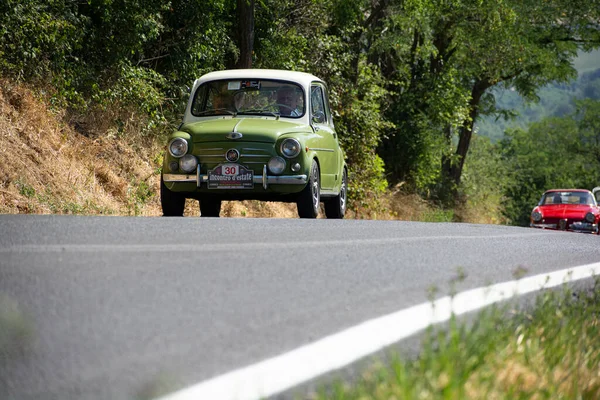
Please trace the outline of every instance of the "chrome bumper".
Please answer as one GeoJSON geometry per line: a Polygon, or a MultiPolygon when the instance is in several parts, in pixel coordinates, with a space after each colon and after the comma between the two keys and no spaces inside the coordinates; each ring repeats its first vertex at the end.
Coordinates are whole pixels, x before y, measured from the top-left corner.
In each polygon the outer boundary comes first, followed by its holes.
{"type": "Polygon", "coordinates": [[[575,222],[571,224],[570,224],[569,228],[570,230],[586,232],[597,232],[598,228],[597,224],[590,223],[584,222],[575,222]]]}
{"type": "MultiPolygon", "coordinates": [[[[261,184],[265,190],[272,184],[281,184],[304,185],[308,182],[307,175],[284,175],[280,176],[270,175],[272,176],[267,175],[267,168],[265,164],[263,167],[262,175],[254,175],[253,180],[254,184],[261,184]]],[[[163,174],[163,182],[196,182],[197,187],[201,187],[202,183],[208,184],[208,175],[201,174],[198,166],[196,174],[163,174]]]]}
{"type": "Polygon", "coordinates": [[[540,224],[532,223],[531,222],[530,227],[534,228],[549,229],[557,229],[557,224],[540,224]]]}
{"type": "Polygon", "coordinates": [[[546,229],[561,230],[568,230],[580,232],[590,232],[594,233],[598,231],[598,226],[599,225],[585,222],[576,222],[563,226],[558,226],[558,224],[531,223],[529,227],[536,228],[546,229]]]}

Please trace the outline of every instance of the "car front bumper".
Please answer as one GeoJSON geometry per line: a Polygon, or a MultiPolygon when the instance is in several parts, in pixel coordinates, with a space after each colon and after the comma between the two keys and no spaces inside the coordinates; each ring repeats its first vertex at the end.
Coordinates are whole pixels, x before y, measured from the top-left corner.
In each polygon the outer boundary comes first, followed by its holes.
{"type": "MultiPolygon", "coordinates": [[[[255,184],[261,184],[265,190],[272,184],[301,185],[305,185],[308,181],[307,175],[302,174],[298,175],[267,175],[267,168],[265,164],[261,175],[254,175],[253,180],[255,184]]],[[[163,182],[195,182],[199,189],[203,184],[208,185],[208,175],[201,174],[199,165],[195,174],[175,174],[163,173],[163,182]]]]}
{"type": "Polygon", "coordinates": [[[536,223],[531,223],[530,227],[543,229],[564,230],[574,231],[578,232],[597,233],[598,231],[598,224],[591,223],[579,221],[572,222],[568,222],[565,220],[561,220],[558,224],[536,223]]]}

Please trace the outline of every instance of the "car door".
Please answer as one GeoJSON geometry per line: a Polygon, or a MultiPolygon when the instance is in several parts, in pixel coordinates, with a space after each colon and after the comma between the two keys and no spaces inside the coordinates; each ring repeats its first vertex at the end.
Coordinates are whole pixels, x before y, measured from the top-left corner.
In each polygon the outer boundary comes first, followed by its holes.
{"type": "Polygon", "coordinates": [[[337,136],[334,129],[327,99],[327,94],[325,86],[320,83],[314,83],[311,85],[310,98],[310,120],[314,131],[317,135],[314,141],[311,141],[310,149],[315,151],[319,160],[321,172],[321,187],[324,191],[333,190],[336,180],[341,178],[338,175],[338,168],[339,148],[337,136]]]}

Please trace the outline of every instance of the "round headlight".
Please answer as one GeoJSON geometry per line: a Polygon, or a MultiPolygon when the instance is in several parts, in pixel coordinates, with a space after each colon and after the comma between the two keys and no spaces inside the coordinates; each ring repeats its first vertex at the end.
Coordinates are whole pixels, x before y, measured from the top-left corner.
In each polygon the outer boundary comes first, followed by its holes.
{"type": "Polygon", "coordinates": [[[291,138],[286,138],[281,144],[281,149],[280,147],[281,152],[284,157],[291,158],[295,157],[299,155],[301,150],[300,144],[298,140],[291,138]]]}
{"type": "Polygon", "coordinates": [[[198,164],[196,157],[190,154],[186,154],[186,155],[179,159],[179,166],[182,171],[187,172],[193,172],[196,168],[198,164]]]}
{"type": "Polygon", "coordinates": [[[541,221],[543,216],[542,215],[539,211],[534,211],[532,214],[532,219],[534,222],[538,222],[541,221]]]}
{"type": "Polygon", "coordinates": [[[286,164],[285,160],[283,158],[279,157],[274,157],[269,160],[268,165],[269,171],[273,174],[277,175],[282,173],[285,168],[286,164]]]}
{"type": "Polygon", "coordinates": [[[168,148],[169,152],[173,157],[177,158],[181,157],[187,153],[188,148],[188,144],[186,140],[182,138],[175,138],[169,143],[168,148]]]}
{"type": "Polygon", "coordinates": [[[585,217],[585,220],[590,223],[593,223],[595,220],[595,216],[592,212],[588,212],[585,217]]]}

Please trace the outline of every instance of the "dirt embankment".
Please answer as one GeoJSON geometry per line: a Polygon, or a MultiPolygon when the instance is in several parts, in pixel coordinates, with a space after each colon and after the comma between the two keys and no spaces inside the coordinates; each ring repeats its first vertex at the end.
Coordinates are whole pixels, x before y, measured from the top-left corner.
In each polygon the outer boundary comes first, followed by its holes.
{"type": "Polygon", "coordinates": [[[150,194],[156,187],[156,166],[150,162],[147,151],[134,150],[126,143],[100,136],[92,137],[77,132],[62,114],[51,111],[43,99],[37,97],[32,91],[7,81],[0,81],[0,213],[117,214],[159,215],[158,204],[150,194]]]}

